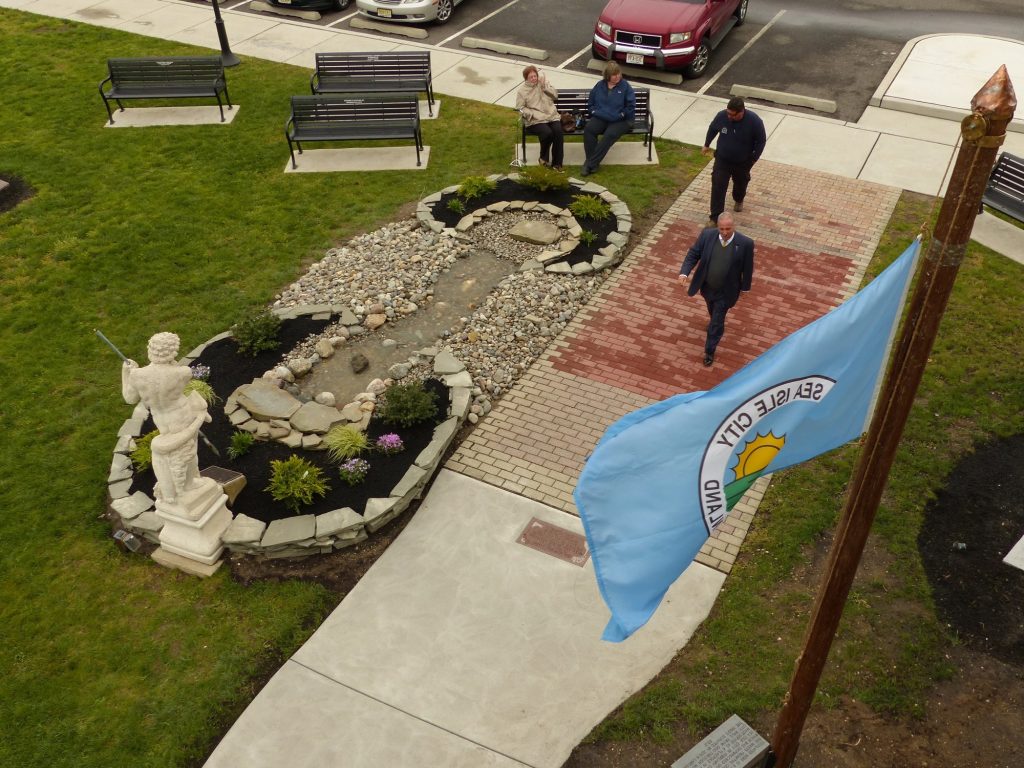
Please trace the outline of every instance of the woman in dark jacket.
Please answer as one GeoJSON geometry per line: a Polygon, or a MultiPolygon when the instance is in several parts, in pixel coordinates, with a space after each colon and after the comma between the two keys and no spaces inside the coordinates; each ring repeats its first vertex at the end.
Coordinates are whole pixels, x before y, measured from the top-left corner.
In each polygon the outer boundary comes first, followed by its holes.
{"type": "Polygon", "coordinates": [[[603,78],[591,90],[588,101],[590,116],[584,130],[584,145],[586,158],[581,172],[584,177],[596,172],[607,153],[615,142],[623,135],[633,129],[635,117],[636,95],[631,85],[623,79],[620,67],[616,62],[610,61],[604,68],[603,78]]]}

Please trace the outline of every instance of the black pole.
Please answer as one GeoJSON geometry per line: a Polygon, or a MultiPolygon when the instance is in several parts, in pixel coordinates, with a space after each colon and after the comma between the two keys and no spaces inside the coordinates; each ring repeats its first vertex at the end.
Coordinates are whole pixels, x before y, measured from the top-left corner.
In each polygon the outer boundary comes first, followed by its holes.
{"type": "Polygon", "coordinates": [[[215,18],[215,22],[221,50],[221,56],[222,62],[225,67],[232,67],[240,64],[240,59],[231,51],[220,10],[218,0],[212,0],[215,18]]]}

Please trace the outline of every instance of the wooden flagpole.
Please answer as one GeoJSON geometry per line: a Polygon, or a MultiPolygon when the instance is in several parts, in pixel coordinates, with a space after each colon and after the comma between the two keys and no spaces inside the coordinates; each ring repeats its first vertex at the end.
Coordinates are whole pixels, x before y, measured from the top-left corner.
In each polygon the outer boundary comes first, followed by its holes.
{"type": "Polygon", "coordinates": [[[800,735],[815,693],[905,426],[971,233],[987,181],[1016,106],[1014,90],[1004,64],[971,100],[972,113],[961,124],[962,143],[932,237],[927,247],[901,335],[868,430],[816,600],[807,634],[773,733],[767,766],[790,768],[797,752],[800,735]]]}

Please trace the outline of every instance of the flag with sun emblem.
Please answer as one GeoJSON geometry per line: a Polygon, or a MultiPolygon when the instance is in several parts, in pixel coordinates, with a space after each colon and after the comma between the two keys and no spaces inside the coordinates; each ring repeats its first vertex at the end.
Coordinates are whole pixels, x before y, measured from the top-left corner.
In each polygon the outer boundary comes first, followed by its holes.
{"type": "Polygon", "coordinates": [[[918,251],[916,240],[896,261],[856,295],[826,315],[795,332],[710,391],[679,395],[627,415],[609,427],[582,470],[574,495],[584,526],[600,591],[612,614],[602,639],[617,642],[627,638],[650,619],[669,587],[693,561],[704,542],[758,477],[802,462],[861,436],[867,425],[875,390],[881,376],[918,251]]]}

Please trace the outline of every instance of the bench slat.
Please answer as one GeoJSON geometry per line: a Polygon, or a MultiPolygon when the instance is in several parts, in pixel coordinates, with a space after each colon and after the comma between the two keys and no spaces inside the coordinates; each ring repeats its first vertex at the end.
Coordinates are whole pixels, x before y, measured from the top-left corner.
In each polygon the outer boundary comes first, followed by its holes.
{"type": "Polygon", "coordinates": [[[302,153],[301,141],[385,140],[413,139],[416,145],[417,165],[421,165],[419,153],[423,146],[420,130],[419,104],[415,96],[376,92],[329,95],[294,96],[290,99],[292,111],[285,128],[293,168],[297,167],[293,145],[302,153]]]}
{"type": "Polygon", "coordinates": [[[429,51],[402,51],[396,52],[322,52],[315,54],[315,70],[310,79],[311,92],[315,94],[326,93],[347,93],[355,91],[371,91],[427,93],[428,110],[431,115],[434,102],[429,51]]]}
{"type": "Polygon", "coordinates": [[[227,88],[224,66],[219,56],[192,57],[111,58],[107,60],[108,77],[100,83],[99,90],[108,112],[110,123],[114,122],[109,102],[116,101],[120,111],[125,110],[120,100],[216,97],[224,122],[223,105],[220,98],[222,92],[230,110],[232,106],[227,88]]]}
{"type": "Polygon", "coordinates": [[[1019,221],[1024,222],[1024,159],[1003,151],[997,161],[991,174],[982,199],[983,203],[1019,221]]]}

